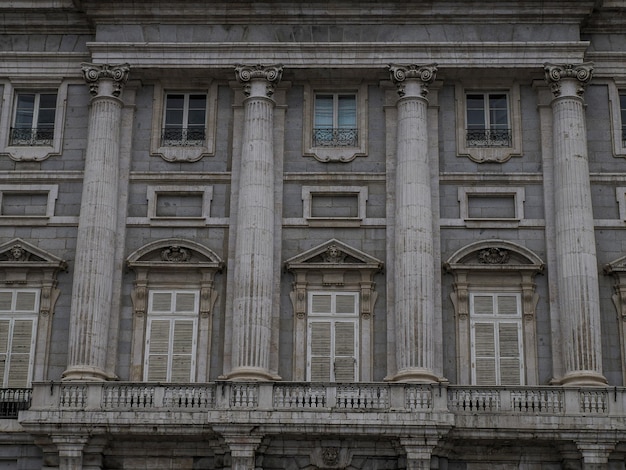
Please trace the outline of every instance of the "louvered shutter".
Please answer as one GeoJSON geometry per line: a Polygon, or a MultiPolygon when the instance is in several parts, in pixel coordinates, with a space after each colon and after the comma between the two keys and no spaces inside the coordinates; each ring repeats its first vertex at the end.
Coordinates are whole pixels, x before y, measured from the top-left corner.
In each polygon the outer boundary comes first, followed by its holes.
{"type": "Polygon", "coordinates": [[[151,312],[160,313],[168,313],[172,311],[172,292],[154,292],[152,295],[152,301],[151,312]]]}
{"type": "Polygon", "coordinates": [[[335,310],[338,315],[348,314],[352,315],[356,314],[356,294],[336,294],[335,299],[336,308],[335,310]]]}
{"type": "Polygon", "coordinates": [[[192,365],[194,349],[194,320],[173,320],[174,329],[173,333],[172,350],[171,382],[188,382],[192,381],[192,365]]]}
{"type": "Polygon", "coordinates": [[[30,375],[31,356],[33,347],[33,340],[34,320],[30,319],[16,319],[13,323],[13,329],[11,341],[11,349],[9,354],[7,383],[7,387],[14,388],[23,388],[28,386],[30,375]]]}
{"type": "Polygon", "coordinates": [[[167,376],[169,357],[169,341],[171,320],[167,319],[152,319],[150,323],[149,336],[147,340],[147,359],[145,376],[147,381],[167,381],[167,376]]]}
{"type": "Polygon", "coordinates": [[[15,312],[34,312],[36,307],[37,296],[37,292],[33,291],[16,291],[15,312]]]}
{"type": "Polygon", "coordinates": [[[8,312],[12,311],[12,304],[13,292],[11,291],[0,291],[0,312],[8,312]]]}
{"type": "Polygon", "coordinates": [[[493,315],[494,312],[493,307],[493,295],[482,295],[475,294],[473,297],[473,313],[477,315],[493,315]]]}
{"type": "Polygon", "coordinates": [[[355,342],[356,338],[355,325],[355,321],[337,321],[334,326],[335,331],[334,340],[335,346],[334,369],[334,380],[338,382],[352,382],[356,380],[356,349],[355,342]]]}
{"type": "Polygon", "coordinates": [[[311,299],[311,314],[332,314],[332,294],[312,294],[311,299]]]}
{"type": "Polygon", "coordinates": [[[195,313],[196,299],[196,292],[177,292],[175,299],[175,313],[195,313]]]}
{"type": "Polygon", "coordinates": [[[509,316],[518,315],[518,296],[512,295],[498,295],[497,299],[497,303],[498,315],[505,315],[509,316]]]}
{"type": "Polygon", "coordinates": [[[521,385],[522,381],[521,377],[522,373],[521,366],[520,329],[521,325],[517,322],[500,322],[498,326],[498,331],[500,366],[500,385],[521,385]]]}
{"type": "Polygon", "coordinates": [[[309,348],[309,380],[314,381],[326,382],[331,380],[331,365],[332,361],[331,348],[331,329],[332,325],[330,321],[312,321],[309,325],[309,336],[308,340],[309,348]]]}
{"type": "Polygon", "coordinates": [[[473,326],[474,333],[473,344],[474,365],[475,385],[496,385],[496,349],[495,324],[491,322],[475,322],[473,326]]]}
{"type": "MultiPolygon", "coordinates": [[[[7,370],[9,355],[9,335],[11,324],[11,320],[5,319],[7,320],[0,320],[0,386],[5,386],[5,371],[7,370]]],[[[0,293],[0,296],[4,293],[0,293]]]]}

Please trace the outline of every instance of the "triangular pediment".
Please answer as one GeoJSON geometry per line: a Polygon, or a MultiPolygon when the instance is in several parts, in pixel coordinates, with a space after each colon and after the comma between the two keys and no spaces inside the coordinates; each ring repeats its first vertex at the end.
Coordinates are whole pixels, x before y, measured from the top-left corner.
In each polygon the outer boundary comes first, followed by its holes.
{"type": "Polygon", "coordinates": [[[64,260],[19,238],[14,239],[1,245],[0,246],[0,266],[9,267],[25,267],[29,266],[46,267],[51,267],[62,270],[67,269],[67,264],[64,260]]]}
{"type": "Polygon", "coordinates": [[[319,245],[289,259],[285,263],[285,267],[288,269],[312,267],[310,268],[355,267],[377,269],[382,269],[383,265],[382,261],[336,239],[331,239],[319,245]]]}
{"type": "Polygon", "coordinates": [[[605,265],[604,269],[605,273],[610,274],[618,272],[626,272],[626,255],[625,255],[605,265]]]}

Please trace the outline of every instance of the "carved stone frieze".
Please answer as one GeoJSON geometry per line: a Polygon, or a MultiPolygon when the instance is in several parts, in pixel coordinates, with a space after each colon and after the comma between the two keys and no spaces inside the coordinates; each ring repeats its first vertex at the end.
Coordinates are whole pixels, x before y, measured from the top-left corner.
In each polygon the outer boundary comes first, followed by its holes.
{"type": "Polygon", "coordinates": [[[544,63],[545,78],[556,98],[562,95],[562,79],[574,79],[578,81],[576,92],[577,95],[582,97],[585,89],[592,77],[593,73],[593,63],[569,64],[556,64],[544,63]]]}
{"type": "Polygon", "coordinates": [[[437,63],[430,64],[421,66],[413,64],[402,65],[398,64],[390,64],[388,67],[391,77],[391,79],[397,87],[399,96],[402,97],[406,95],[405,86],[405,82],[408,80],[417,80],[421,86],[420,91],[421,96],[426,96],[428,93],[428,86],[435,80],[437,69],[437,63]]]}
{"type": "Polygon", "coordinates": [[[174,245],[169,247],[162,250],[161,255],[161,260],[169,262],[188,262],[191,258],[191,253],[186,249],[176,245],[174,245]]]}
{"type": "Polygon", "coordinates": [[[101,80],[110,80],[114,83],[110,94],[115,97],[119,97],[121,93],[122,89],[128,78],[130,68],[129,64],[119,64],[115,65],[82,63],[82,72],[85,80],[89,86],[91,95],[94,96],[98,95],[100,91],[99,85],[101,80]]]}
{"type": "Polygon", "coordinates": [[[261,80],[266,81],[265,96],[270,97],[273,95],[275,87],[280,81],[282,77],[283,67],[281,64],[277,64],[269,66],[264,66],[260,64],[254,65],[246,65],[238,64],[235,69],[236,77],[238,81],[244,85],[244,92],[246,96],[251,96],[251,90],[250,83],[255,80],[261,80]]]}
{"type": "Polygon", "coordinates": [[[504,264],[508,263],[510,259],[510,255],[508,251],[500,248],[493,247],[480,251],[478,254],[478,259],[481,264],[504,264]]]}

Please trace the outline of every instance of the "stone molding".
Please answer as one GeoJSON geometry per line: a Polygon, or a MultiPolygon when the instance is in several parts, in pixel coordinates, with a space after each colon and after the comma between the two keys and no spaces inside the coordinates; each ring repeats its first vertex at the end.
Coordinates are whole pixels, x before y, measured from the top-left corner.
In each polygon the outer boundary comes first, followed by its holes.
{"type": "Polygon", "coordinates": [[[562,89],[563,80],[572,79],[577,82],[576,95],[582,97],[586,87],[592,79],[593,71],[593,63],[589,62],[580,64],[553,64],[545,62],[544,66],[545,78],[551,89],[555,97],[560,97],[565,90],[562,89]]]}
{"type": "Polygon", "coordinates": [[[252,83],[255,81],[262,81],[267,82],[265,85],[265,96],[271,98],[274,92],[275,87],[280,81],[282,77],[283,65],[279,64],[268,66],[264,66],[260,64],[254,65],[246,65],[238,64],[235,68],[236,79],[243,85],[245,96],[253,96],[253,92],[252,83]]]}
{"type": "Polygon", "coordinates": [[[91,95],[95,97],[101,94],[109,94],[116,98],[120,96],[124,85],[128,79],[130,68],[128,63],[114,65],[104,64],[82,63],[82,70],[83,76],[89,87],[91,95]],[[101,89],[100,85],[102,80],[109,80],[113,82],[113,86],[110,91],[107,87],[106,91],[101,89]]]}
{"type": "Polygon", "coordinates": [[[419,94],[424,97],[428,94],[428,87],[435,79],[437,71],[437,63],[421,66],[413,64],[403,65],[390,64],[388,67],[391,77],[391,79],[398,89],[398,94],[400,97],[404,97],[406,92],[406,82],[416,80],[419,85],[419,94]]]}

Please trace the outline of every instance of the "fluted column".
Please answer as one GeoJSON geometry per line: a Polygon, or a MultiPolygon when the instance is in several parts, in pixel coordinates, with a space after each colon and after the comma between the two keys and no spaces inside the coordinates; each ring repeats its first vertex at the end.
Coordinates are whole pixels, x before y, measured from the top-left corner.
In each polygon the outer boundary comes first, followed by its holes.
{"type": "Polygon", "coordinates": [[[434,359],[433,348],[435,304],[435,280],[432,203],[427,120],[427,87],[434,80],[437,69],[435,64],[425,66],[407,65],[393,65],[389,67],[392,79],[398,88],[397,115],[397,138],[395,182],[395,288],[396,350],[397,374],[391,379],[400,381],[436,382],[438,378],[433,371],[434,359]]]}
{"type": "Polygon", "coordinates": [[[274,102],[271,98],[274,87],[280,80],[282,73],[282,66],[237,66],[236,71],[237,78],[245,87],[243,135],[239,186],[234,268],[232,366],[227,378],[246,380],[268,380],[276,378],[270,373],[271,327],[274,286],[274,229],[275,225],[273,120],[274,102]]]}
{"type": "Polygon", "coordinates": [[[118,191],[118,161],[120,150],[121,112],[123,104],[120,98],[122,88],[128,77],[129,68],[127,64],[113,66],[84,64],[83,72],[92,96],[89,117],[89,126],[77,242],[71,310],[68,361],[68,367],[63,376],[64,380],[107,380],[106,360],[109,324],[111,309],[114,269],[118,191]]]}
{"type": "Polygon", "coordinates": [[[600,312],[598,274],[588,161],[586,128],[583,103],[584,89],[592,77],[592,64],[568,65],[545,64],[546,81],[550,84],[554,97],[551,104],[553,113],[554,179],[553,183],[556,219],[555,242],[556,246],[558,290],[564,350],[565,374],[561,383],[571,385],[601,385],[607,383],[602,374],[600,312]]]}

